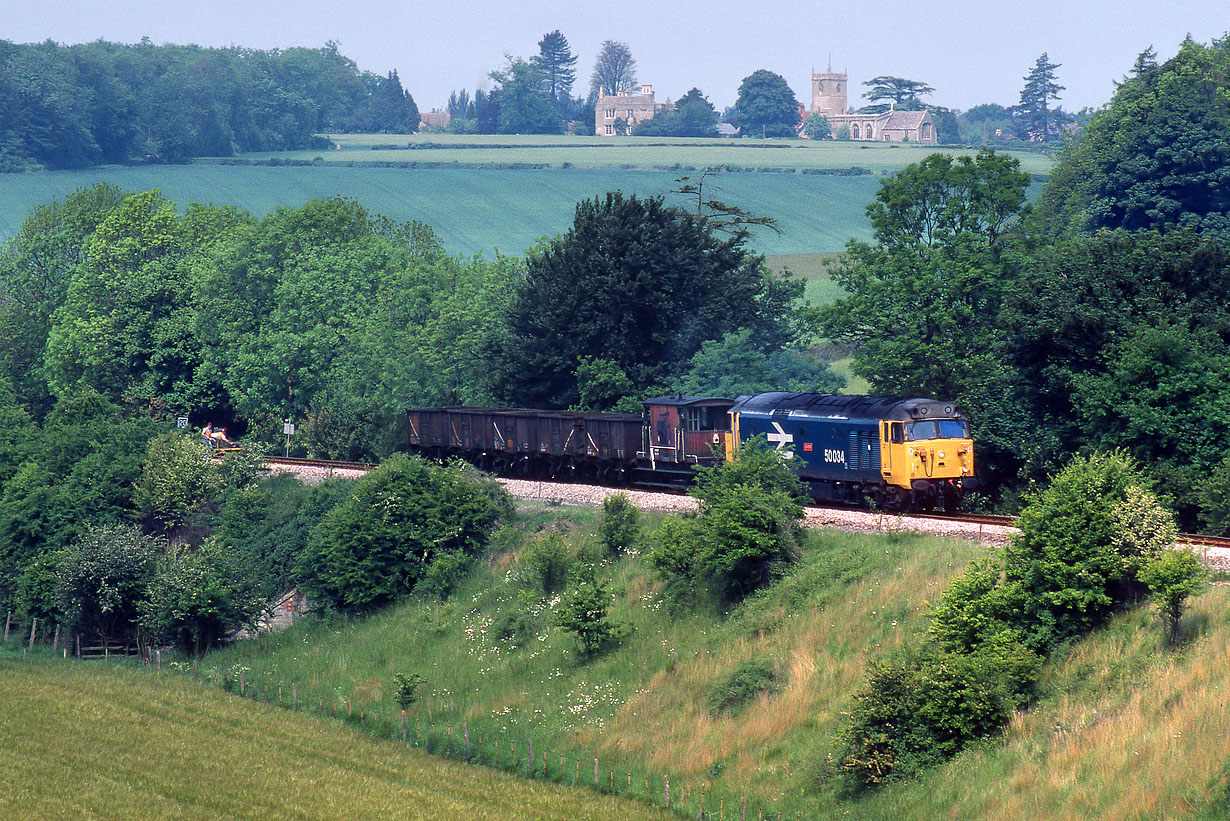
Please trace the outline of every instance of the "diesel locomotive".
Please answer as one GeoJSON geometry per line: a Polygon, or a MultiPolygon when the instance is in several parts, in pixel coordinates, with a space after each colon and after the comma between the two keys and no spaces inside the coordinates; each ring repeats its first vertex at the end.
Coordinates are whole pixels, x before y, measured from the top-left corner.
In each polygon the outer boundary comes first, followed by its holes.
{"type": "Polygon", "coordinates": [[[738,445],[759,435],[791,461],[815,501],[851,504],[873,503],[886,509],[956,508],[966,492],[976,487],[974,451],[967,420],[954,403],[921,398],[768,392],[740,398],[663,396],[645,400],[643,414],[456,407],[406,409],[410,450],[430,458],[460,457],[496,474],[646,487],[679,486],[690,482],[696,465],[709,465],[732,456],[738,445]]]}

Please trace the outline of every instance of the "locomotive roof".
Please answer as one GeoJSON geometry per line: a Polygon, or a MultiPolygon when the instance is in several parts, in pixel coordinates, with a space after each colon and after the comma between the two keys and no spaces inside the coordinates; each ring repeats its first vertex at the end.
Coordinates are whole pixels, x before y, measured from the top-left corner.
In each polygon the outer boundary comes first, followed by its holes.
{"type": "Polygon", "coordinates": [[[962,418],[961,410],[954,403],[924,398],[785,392],[766,392],[747,397],[741,397],[731,409],[732,412],[752,411],[771,414],[776,411],[784,411],[796,416],[833,417],[904,421],[937,418],[962,418]]]}

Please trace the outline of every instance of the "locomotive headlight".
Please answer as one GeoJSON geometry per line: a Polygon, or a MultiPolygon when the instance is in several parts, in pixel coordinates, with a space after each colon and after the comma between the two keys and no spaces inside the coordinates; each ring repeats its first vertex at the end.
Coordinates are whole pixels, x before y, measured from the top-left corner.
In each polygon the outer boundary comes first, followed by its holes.
{"type": "Polygon", "coordinates": [[[945,458],[945,454],[943,451],[939,451],[937,455],[939,459],[941,459],[945,458]]]}

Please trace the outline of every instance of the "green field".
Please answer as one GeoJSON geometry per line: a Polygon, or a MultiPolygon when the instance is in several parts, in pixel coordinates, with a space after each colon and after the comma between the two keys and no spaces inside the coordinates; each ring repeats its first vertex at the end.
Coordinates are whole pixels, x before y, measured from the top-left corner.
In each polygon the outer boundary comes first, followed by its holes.
{"type": "MultiPolygon", "coordinates": [[[[680,186],[678,179],[708,165],[728,164],[765,170],[723,173],[710,179],[705,194],[777,220],[780,233],[759,230],[752,246],[770,256],[840,252],[849,238],[871,239],[864,211],[883,175],[924,157],[931,149],[906,145],[769,141],[783,147],[759,148],[750,141],[640,141],[628,137],[607,143],[579,138],[353,135],[342,138],[345,151],[246,155],[241,161],[323,158],[319,165],[272,166],[264,165],[111,166],[75,171],[0,174],[0,239],[13,235],[31,208],[96,182],[108,181],[130,190],[157,188],[179,205],[195,202],[237,206],[261,216],[281,206],[296,207],[313,198],[340,196],[353,198],[370,210],[398,221],[417,220],[432,226],[450,252],[464,255],[501,253],[521,255],[541,238],[560,234],[570,226],[576,202],[613,190],[644,195],[664,194],[680,186]],[[404,145],[411,141],[480,146],[388,151],[370,149],[377,144],[404,145]],[[345,166],[342,161],[374,161],[381,163],[429,163],[431,167],[345,166]],[[868,168],[872,174],[844,177],[803,170],[868,168]],[[510,168],[517,163],[543,164],[547,168],[510,168]]],[[[1030,172],[1047,173],[1050,160],[1040,154],[1020,154],[1030,172]]]]}
{"type": "Polygon", "coordinates": [[[180,675],[152,673],[98,663],[8,660],[0,660],[0,815],[4,819],[101,818],[184,819],[229,818],[304,819],[404,818],[409,819],[599,819],[668,818],[672,816],[639,803],[562,785],[530,782],[493,770],[438,759],[394,741],[382,741],[335,723],[234,697],[180,675]]]}
{"type": "MultiPolygon", "coordinates": [[[[614,138],[529,135],[459,135],[437,134],[413,135],[366,134],[329,137],[341,150],[311,150],[243,155],[253,159],[287,159],[332,162],[529,163],[600,168],[607,167],[652,169],[676,164],[696,168],[715,166],[792,169],[846,169],[860,166],[876,173],[899,170],[938,150],[934,145],[837,141],[618,137],[614,138]]],[[[1045,175],[1050,171],[1051,158],[1039,152],[1009,151],[1021,160],[1024,172],[1045,175]]],[[[942,148],[945,153],[972,157],[976,149],[942,148]]]]}

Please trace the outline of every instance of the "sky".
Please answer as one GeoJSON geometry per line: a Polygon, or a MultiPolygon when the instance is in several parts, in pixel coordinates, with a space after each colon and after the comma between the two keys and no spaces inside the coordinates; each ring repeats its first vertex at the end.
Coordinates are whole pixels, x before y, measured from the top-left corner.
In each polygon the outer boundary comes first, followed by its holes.
{"type": "Polygon", "coordinates": [[[320,47],[331,40],[362,69],[382,74],[394,69],[422,111],[445,108],[450,90],[492,87],[487,74],[506,65],[508,57],[531,57],[544,34],[560,29],[578,58],[575,96],[586,94],[595,59],[606,39],[627,43],[636,62],[638,81],[652,85],[658,100],[676,99],[697,86],[719,110],[734,103],[741,79],[761,68],[783,75],[801,102],[810,104],[810,71],[846,70],[853,90],[876,75],[891,75],[924,82],[936,89],[926,102],[963,110],[982,103],[1016,104],[1026,74],[1044,51],[1057,68],[1061,107],[1072,112],[1105,104],[1140,52],[1152,45],[1162,61],[1174,55],[1186,35],[1204,44],[1230,33],[1230,4],[1224,0],[1105,0],[996,3],[992,0],[797,2],[773,0],[529,0],[481,1],[311,0],[0,0],[0,39],[21,43],[52,40],[66,45],[102,39],[132,44],[147,36],[152,42],[259,48],[320,47]]]}

